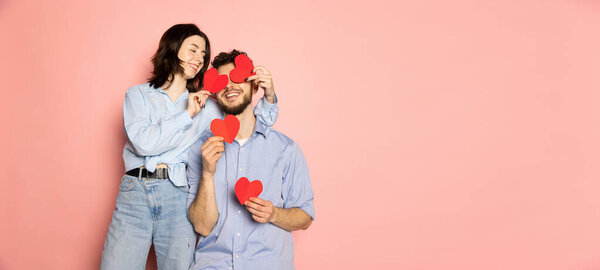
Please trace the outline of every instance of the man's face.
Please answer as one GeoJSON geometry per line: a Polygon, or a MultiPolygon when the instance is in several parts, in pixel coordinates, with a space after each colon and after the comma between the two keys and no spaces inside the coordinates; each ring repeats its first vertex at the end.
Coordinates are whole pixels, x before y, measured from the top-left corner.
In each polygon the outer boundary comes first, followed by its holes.
{"type": "MultiPolygon", "coordinates": [[[[217,103],[222,110],[225,114],[237,115],[241,113],[251,104],[252,98],[253,90],[251,82],[235,83],[230,80],[229,78],[229,82],[225,88],[216,94],[217,103]]],[[[225,74],[229,76],[230,71],[234,69],[235,67],[233,63],[229,63],[221,66],[217,69],[219,74],[225,74]]]]}

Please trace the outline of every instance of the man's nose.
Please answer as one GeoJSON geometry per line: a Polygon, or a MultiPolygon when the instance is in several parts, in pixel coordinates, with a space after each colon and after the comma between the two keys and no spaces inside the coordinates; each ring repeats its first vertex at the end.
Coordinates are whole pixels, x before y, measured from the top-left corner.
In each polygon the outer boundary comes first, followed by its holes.
{"type": "Polygon", "coordinates": [[[228,84],[226,86],[227,90],[232,89],[234,85],[234,81],[233,83],[229,75],[228,76],[228,84]]]}

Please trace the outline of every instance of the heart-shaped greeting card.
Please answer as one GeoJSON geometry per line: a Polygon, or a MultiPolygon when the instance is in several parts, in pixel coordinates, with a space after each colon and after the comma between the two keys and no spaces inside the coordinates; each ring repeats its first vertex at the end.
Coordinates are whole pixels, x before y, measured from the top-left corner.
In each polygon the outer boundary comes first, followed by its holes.
{"type": "Polygon", "coordinates": [[[224,120],[218,119],[214,119],[211,123],[210,127],[211,131],[215,136],[219,136],[223,137],[226,142],[232,143],[236,136],[239,131],[240,123],[236,116],[231,115],[227,115],[224,120]]]}
{"type": "Polygon", "coordinates": [[[214,68],[208,69],[204,75],[203,84],[205,89],[214,94],[220,91],[228,85],[229,79],[227,75],[219,75],[217,69],[214,68]]]}
{"type": "Polygon", "coordinates": [[[252,61],[247,55],[241,54],[237,56],[234,61],[235,63],[235,68],[229,72],[229,76],[233,82],[240,83],[244,82],[247,77],[257,74],[256,73],[252,73],[254,66],[252,61]]]}
{"type": "Polygon", "coordinates": [[[244,205],[244,202],[249,201],[251,197],[258,197],[263,190],[263,186],[261,180],[255,180],[251,182],[245,177],[241,177],[235,184],[235,192],[236,196],[241,204],[244,205]]]}

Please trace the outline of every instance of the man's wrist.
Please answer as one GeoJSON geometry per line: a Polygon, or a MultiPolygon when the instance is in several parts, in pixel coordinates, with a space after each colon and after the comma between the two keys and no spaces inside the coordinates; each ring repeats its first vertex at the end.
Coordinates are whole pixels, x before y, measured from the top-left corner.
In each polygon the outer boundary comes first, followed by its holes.
{"type": "Polygon", "coordinates": [[[269,220],[270,223],[276,223],[278,221],[280,212],[281,209],[275,206],[273,206],[273,211],[271,216],[269,220]]]}
{"type": "Polygon", "coordinates": [[[202,176],[203,180],[208,180],[208,179],[212,180],[214,177],[214,173],[209,172],[204,170],[202,170],[202,176]]]}

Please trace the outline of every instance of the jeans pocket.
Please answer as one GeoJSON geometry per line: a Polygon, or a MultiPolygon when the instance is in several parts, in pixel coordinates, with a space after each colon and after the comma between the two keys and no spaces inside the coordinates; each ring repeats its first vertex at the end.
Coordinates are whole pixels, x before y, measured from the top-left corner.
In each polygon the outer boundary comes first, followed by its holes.
{"type": "Polygon", "coordinates": [[[187,184],[183,186],[176,186],[179,190],[185,193],[188,193],[189,189],[189,185],[187,184]]]}
{"type": "Polygon", "coordinates": [[[120,188],[119,186],[120,191],[129,191],[133,189],[135,187],[137,179],[136,179],[129,177],[123,176],[121,180],[120,188]]]}

